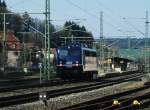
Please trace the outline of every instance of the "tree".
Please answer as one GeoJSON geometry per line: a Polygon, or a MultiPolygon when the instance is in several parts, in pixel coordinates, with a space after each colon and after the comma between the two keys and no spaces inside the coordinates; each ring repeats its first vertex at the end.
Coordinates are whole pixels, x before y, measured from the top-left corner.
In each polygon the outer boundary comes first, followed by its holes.
{"type": "Polygon", "coordinates": [[[59,44],[60,46],[63,41],[63,44],[65,39],[61,39],[61,37],[66,37],[66,41],[67,43],[71,43],[72,41],[71,39],[73,35],[74,39],[73,37],[73,42],[75,42],[84,43],[91,47],[92,46],[92,42],[94,41],[92,33],[87,31],[85,27],[86,26],[81,26],[72,21],[73,22],[69,21],[66,21],[63,27],[65,29],[63,30],[60,32],[59,31],[59,36],[60,40],[59,44]]]}
{"type": "MultiPolygon", "coordinates": [[[[8,12],[6,3],[4,2],[6,1],[1,2],[0,0],[0,13],[7,13],[8,12]]],[[[3,24],[4,18],[2,14],[0,14],[0,29],[2,32],[3,28],[3,24]]]]}
{"type": "MultiPolygon", "coordinates": [[[[33,32],[34,30],[34,32],[36,31],[31,28],[32,27],[44,34],[45,34],[45,22],[44,20],[40,20],[36,18],[31,18],[27,12],[22,16],[23,24],[23,31],[26,32],[33,32]]],[[[42,35],[38,33],[37,34],[33,36],[29,35],[31,36],[26,36],[26,38],[36,37],[36,41],[32,41],[39,47],[44,47],[44,39],[43,35],[42,35]]],[[[56,47],[55,40],[55,35],[53,33],[55,30],[55,28],[53,24],[50,24],[50,40],[51,48],[56,47]]]]}
{"type": "MultiPolygon", "coordinates": [[[[6,21],[5,19],[6,23],[5,21],[6,25],[6,31],[9,31],[10,30],[15,32],[16,35],[17,31],[20,31],[22,28],[21,29],[22,25],[22,20],[20,15],[16,14],[7,14],[6,17],[6,21]]],[[[0,13],[11,13],[12,12],[7,9],[7,6],[4,0],[2,3],[0,0],[0,13]]],[[[4,15],[2,14],[0,16],[0,31],[3,31],[4,19],[4,15]]]]}

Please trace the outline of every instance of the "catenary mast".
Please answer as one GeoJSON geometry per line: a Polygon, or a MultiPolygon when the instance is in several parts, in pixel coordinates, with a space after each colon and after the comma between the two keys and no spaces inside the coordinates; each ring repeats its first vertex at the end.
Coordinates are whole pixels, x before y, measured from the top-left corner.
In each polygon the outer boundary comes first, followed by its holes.
{"type": "Polygon", "coordinates": [[[149,50],[149,41],[148,34],[149,28],[149,24],[148,11],[146,11],[146,15],[145,28],[145,72],[148,73],[150,72],[149,69],[150,71],[149,66],[150,68],[149,61],[149,54],[148,56],[149,50]]]}
{"type": "Polygon", "coordinates": [[[50,0],[46,0],[45,3],[46,4],[45,7],[45,53],[44,68],[44,75],[46,75],[46,79],[49,80],[50,80],[50,65],[51,67],[50,62],[50,0]]]}

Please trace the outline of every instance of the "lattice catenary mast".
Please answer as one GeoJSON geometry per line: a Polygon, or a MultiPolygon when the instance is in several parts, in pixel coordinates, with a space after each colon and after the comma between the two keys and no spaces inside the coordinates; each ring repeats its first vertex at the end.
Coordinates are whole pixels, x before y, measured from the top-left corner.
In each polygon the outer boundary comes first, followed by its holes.
{"type": "Polygon", "coordinates": [[[104,66],[103,68],[104,64],[103,65],[104,61],[104,43],[103,30],[103,13],[101,10],[100,15],[100,52],[99,50],[100,54],[100,63],[101,61],[100,66],[100,70],[104,70],[104,66]]]}
{"type": "Polygon", "coordinates": [[[47,80],[51,79],[50,78],[50,65],[51,67],[50,62],[50,0],[45,0],[45,5],[46,3],[45,8],[45,53],[44,68],[44,73],[46,76],[47,80]]]}
{"type": "Polygon", "coordinates": [[[148,73],[150,72],[149,69],[150,71],[149,57],[148,52],[149,54],[149,41],[148,34],[149,28],[149,24],[148,11],[146,11],[146,15],[145,28],[145,72],[148,73]]]}

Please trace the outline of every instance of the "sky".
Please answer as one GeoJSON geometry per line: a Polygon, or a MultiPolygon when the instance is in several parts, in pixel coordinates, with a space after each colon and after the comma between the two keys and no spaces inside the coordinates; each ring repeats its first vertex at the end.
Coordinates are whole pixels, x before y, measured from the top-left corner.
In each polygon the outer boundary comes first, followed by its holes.
{"type": "MultiPolygon", "coordinates": [[[[104,36],[108,38],[113,37],[118,37],[123,38],[128,36],[133,37],[142,38],[144,37],[145,27],[146,10],[150,12],[150,0],[50,0],[51,4],[51,17],[52,23],[56,26],[62,26],[65,22],[67,20],[73,20],[80,25],[84,25],[88,31],[92,32],[95,38],[99,38],[100,34],[100,13],[102,10],[103,14],[103,30],[104,36]]],[[[5,0],[7,4],[9,9],[14,12],[21,12],[21,13],[26,11],[29,13],[37,12],[40,13],[44,12],[45,8],[45,0],[5,0]]],[[[44,15],[39,15],[32,14],[31,16],[36,18],[43,19],[44,19],[44,15]]]]}

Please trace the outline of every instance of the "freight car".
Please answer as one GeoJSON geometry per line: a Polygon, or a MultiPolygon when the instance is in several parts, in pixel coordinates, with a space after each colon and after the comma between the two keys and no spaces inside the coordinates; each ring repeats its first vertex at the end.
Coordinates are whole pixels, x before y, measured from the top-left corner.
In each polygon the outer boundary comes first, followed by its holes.
{"type": "Polygon", "coordinates": [[[96,50],[94,49],[88,48],[82,45],[77,44],[73,44],[68,46],[58,48],[57,51],[57,55],[56,62],[57,72],[59,76],[63,79],[72,78],[79,78],[77,79],[84,78],[96,78],[98,73],[98,69],[97,60],[96,50]]]}

